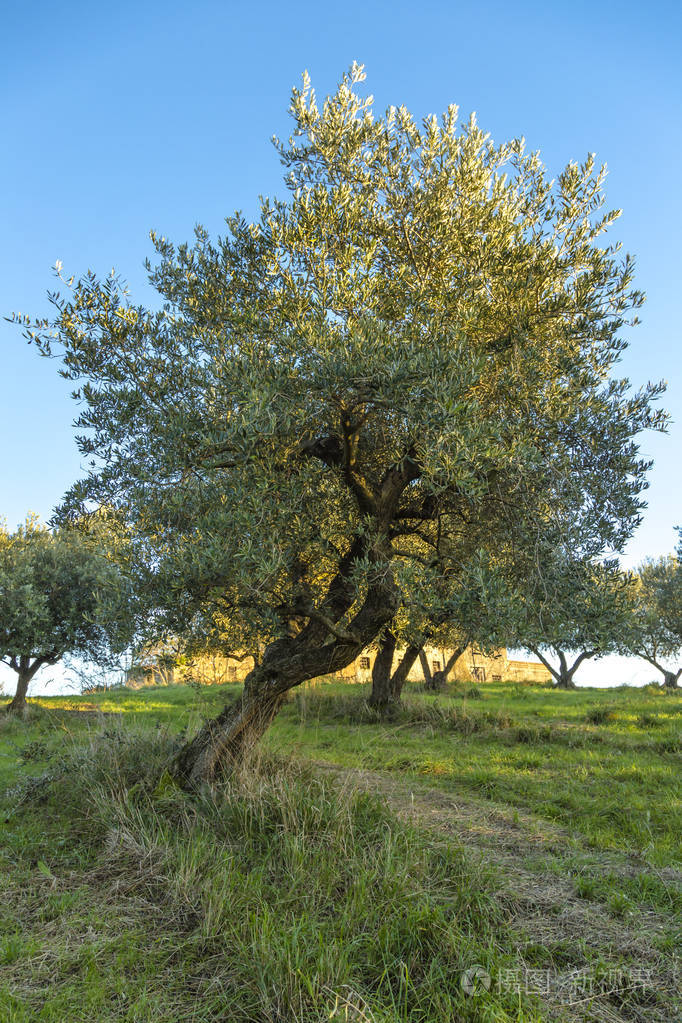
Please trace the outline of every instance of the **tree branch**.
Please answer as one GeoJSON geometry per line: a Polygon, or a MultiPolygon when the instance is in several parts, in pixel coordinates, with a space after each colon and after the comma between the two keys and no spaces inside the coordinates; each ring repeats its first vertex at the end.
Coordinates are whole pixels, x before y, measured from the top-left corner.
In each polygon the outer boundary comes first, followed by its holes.
{"type": "Polygon", "coordinates": [[[560,679],[560,675],[547,659],[543,655],[537,647],[529,645],[528,649],[536,655],[551,674],[557,681],[560,679]]]}
{"type": "Polygon", "coordinates": [[[377,512],[382,519],[389,522],[395,517],[397,501],[407,485],[414,480],[418,479],[421,473],[421,468],[416,460],[416,452],[414,447],[410,447],[401,460],[389,468],[385,474],[380,487],[377,512]]]}
{"type": "Polygon", "coordinates": [[[597,652],[596,650],[589,650],[581,653],[575,661],[569,672],[569,675],[571,678],[579,666],[584,660],[589,659],[595,656],[597,652]]]}
{"type": "MultiPolygon", "coordinates": [[[[330,468],[343,468],[344,480],[356,499],[361,512],[365,514],[374,514],[376,510],[376,501],[365,479],[357,471],[354,467],[355,461],[355,446],[348,441],[344,445],[340,439],[334,435],[324,437],[320,437],[301,442],[298,449],[300,455],[304,457],[314,457],[321,461],[330,468]]],[[[352,429],[349,422],[348,429],[352,429]]]]}
{"type": "Polygon", "coordinates": [[[354,633],[340,627],[331,619],[321,611],[315,608],[312,605],[298,610],[299,613],[320,624],[332,635],[336,638],[344,642],[355,643],[359,642],[359,637],[354,633]]]}
{"type": "Polygon", "coordinates": [[[637,654],[643,659],[644,659],[662,673],[665,675],[666,669],[661,666],[655,659],[655,658],[640,650],[637,654]]]}

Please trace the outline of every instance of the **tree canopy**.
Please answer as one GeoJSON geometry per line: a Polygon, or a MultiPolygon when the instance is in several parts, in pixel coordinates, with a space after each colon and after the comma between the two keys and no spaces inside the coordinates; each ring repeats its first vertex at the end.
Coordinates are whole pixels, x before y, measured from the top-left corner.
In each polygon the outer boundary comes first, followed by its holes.
{"type": "Polygon", "coordinates": [[[659,386],[634,391],[610,373],[626,345],[620,333],[643,299],[633,285],[633,261],[601,238],[619,214],[604,210],[604,176],[591,155],[551,180],[537,154],[526,152],[522,139],[495,145],[472,118],[460,125],[456,106],[419,124],[403,106],[378,115],[362,92],[363,70],[355,64],[332,96],[319,106],[307,76],[291,98],[293,133],[287,142],[275,140],[289,196],[262,200],[254,223],[235,213],[217,241],[198,227],[193,244],[176,245],[153,233],[158,262],[148,272],[161,304],[154,310],[133,303],[120,277],[89,274],[52,296],[55,317],[23,324],[43,354],[57,354],[81,404],[79,446],[91,469],[68,493],[64,513],[78,514],[93,501],[125,512],[133,527],[137,558],[148,567],[165,628],[179,632],[198,618],[217,614],[240,635],[262,636],[270,645],[248,679],[239,707],[228,707],[181,755],[177,771],[191,782],[211,775],[260,735],[292,685],[347,664],[392,621],[400,602],[401,544],[409,537],[416,557],[428,557],[445,536],[466,534],[471,545],[544,535],[555,515],[570,509],[584,555],[620,548],[638,521],[647,464],[638,454],[636,434],[663,421],[652,405],[659,386]]]}
{"type": "Polygon", "coordinates": [[[33,516],[12,534],[0,527],[0,660],[17,673],[17,689],[8,709],[19,712],[24,708],[29,684],[41,667],[54,665],[67,655],[77,655],[92,661],[105,661],[115,649],[123,649],[129,638],[125,587],[118,567],[102,541],[102,521],[91,523],[88,529],[65,526],[51,532],[33,516]]]}

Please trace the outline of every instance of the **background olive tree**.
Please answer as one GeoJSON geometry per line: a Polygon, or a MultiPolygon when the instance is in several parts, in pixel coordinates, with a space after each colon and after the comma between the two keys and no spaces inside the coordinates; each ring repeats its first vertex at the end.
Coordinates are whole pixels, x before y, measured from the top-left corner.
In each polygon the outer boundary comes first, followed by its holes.
{"type": "Polygon", "coordinates": [[[670,660],[679,659],[682,648],[682,566],[678,557],[668,556],[649,560],[641,564],[633,582],[630,627],[629,632],[623,645],[625,652],[637,654],[661,672],[666,688],[677,688],[679,679],[682,674],[682,667],[670,667],[670,660]]]}
{"type": "Polygon", "coordinates": [[[574,556],[574,540],[557,537],[554,545],[536,548],[532,561],[526,556],[521,563],[525,565],[521,582],[514,587],[512,597],[513,611],[510,615],[509,640],[535,653],[560,688],[575,688],[575,673],[584,661],[619,650],[627,633],[630,610],[630,578],[622,572],[616,559],[597,561],[593,558],[574,556]]]}
{"type": "Polygon", "coordinates": [[[24,712],[29,684],[42,667],[55,665],[68,654],[107,665],[114,652],[127,646],[131,619],[128,614],[127,588],[113,555],[113,546],[105,540],[104,524],[96,518],[78,528],[66,526],[51,531],[31,515],[13,534],[0,527],[0,659],[17,674],[16,694],[6,708],[7,712],[24,712]]]}
{"type": "Polygon", "coordinates": [[[23,324],[43,354],[62,354],[62,373],[76,385],[80,449],[93,468],[67,495],[65,515],[94,500],[121,510],[132,524],[138,561],[148,567],[166,630],[177,633],[208,605],[242,634],[262,635],[269,643],[236,704],[230,704],[181,751],[175,769],[188,785],[210,777],[256,742],[293,685],[346,666],[392,621],[400,605],[396,549],[405,535],[429,543],[435,530],[475,529],[479,518],[511,536],[519,518],[542,534],[555,511],[569,506],[580,523],[585,550],[619,549],[636,523],[646,468],[632,440],[641,429],[661,422],[650,406],[656,386],[636,393],[608,374],[626,345],[619,332],[643,298],[632,286],[633,262],[601,239],[619,213],[604,211],[603,176],[591,157],[550,180],[537,154],[525,152],[522,140],[495,145],[472,118],[460,125],[455,106],[418,124],[403,106],[377,115],[360,88],[365,74],[356,65],[320,106],[307,79],[291,96],[292,137],[276,144],[289,193],[285,199],[263,200],[255,223],[235,213],[216,242],[199,228],[193,243],[176,246],[154,233],[158,262],[148,270],[160,308],[135,306],[119,278],[89,274],[53,296],[55,318],[23,324]]]}

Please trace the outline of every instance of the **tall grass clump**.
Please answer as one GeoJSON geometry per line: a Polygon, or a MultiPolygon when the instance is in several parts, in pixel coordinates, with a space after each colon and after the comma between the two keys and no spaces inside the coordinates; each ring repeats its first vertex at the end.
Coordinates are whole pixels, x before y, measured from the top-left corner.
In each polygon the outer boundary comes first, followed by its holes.
{"type": "Polygon", "coordinates": [[[506,930],[504,902],[496,898],[496,882],[486,867],[471,862],[458,845],[401,821],[376,798],[291,762],[271,757],[250,765],[217,788],[190,796],[177,788],[164,767],[176,741],[162,733],[134,735],[112,731],[72,754],[69,767],[55,781],[55,798],[71,799],[72,813],[80,819],[81,841],[88,829],[98,851],[91,875],[113,895],[142,896],[155,929],[178,950],[165,986],[176,1007],[190,995],[202,1021],[321,1023],[328,1020],[409,1021],[527,1021],[541,1018],[519,1004],[518,995],[490,990],[467,995],[461,984],[462,972],[481,964],[492,976],[515,954],[506,930]]]}
{"type": "Polygon", "coordinates": [[[590,707],[585,715],[585,720],[589,723],[597,725],[609,723],[615,720],[617,715],[614,708],[606,705],[590,707]]]}
{"type": "MultiPolygon", "coordinates": [[[[427,726],[436,730],[457,732],[467,735],[482,731],[506,729],[515,724],[504,711],[480,711],[472,712],[461,706],[434,700],[429,694],[405,697],[390,711],[388,718],[369,704],[363,693],[331,694],[317,690],[304,690],[295,694],[291,707],[301,723],[354,724],[385,724],[388,720],[391,725],[418,726],[427,726]]],[[[473,699],[480,699],[480,693],[472,686],[473,699]]],[[[472,696],[467,690],[461,695],[472,696]]]]}

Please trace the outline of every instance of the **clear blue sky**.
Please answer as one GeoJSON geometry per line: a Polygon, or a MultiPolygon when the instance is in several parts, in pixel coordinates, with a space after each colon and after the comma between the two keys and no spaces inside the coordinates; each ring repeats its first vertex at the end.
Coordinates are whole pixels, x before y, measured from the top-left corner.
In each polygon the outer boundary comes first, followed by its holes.
{"type": "MultiPolygon", "coordinates": [[[[330,91],[354,58],[367,66],[367,85],[380,108],[403,103],[420,117],[456,101],[464,115],[475,109],[480,125],[498,141],[523,133],[530,148],[539,148],[552,173],[593,150],[609,166],[608,203],[625,210],[616,232],[638,261],[637,284],[649,295],[622,369],[636,384],[663,377],[670,384],[665,403],[674,419],[667,437],[645,436],[642,450],[656,459],[644,522],[630,548],[630,560],[673,550],[675,525],[681,524],[682,375],[678,302],[681,285],[682,167],[682,5],[676,0],[575,0],[571,3],[429,0],[416,4],[348,0],[344,4],[260,2],[120,2],[108,4],[35,0],[32,4],[2,3],[0,207],[1,248],[0,311],[44,312],[55,260],[61,259],[68,274],[115,267],[129,279],[134,296],[149,300],[142,263],[151,250],[147,234],[151,227],[177,241],[188,238],[197,222],[218,233],[225,215],[237,208],[254,215],[257,194],[284,193],[271,134],[288,134],[288,93],[307,67],[319,96],[330,91]]],[[[55,364],[40,359],[8,323],[0,322],[0,513],[13,528],[30,508],[46,518],[80,470],[71,427],[75,409],[55,364]]]]}

